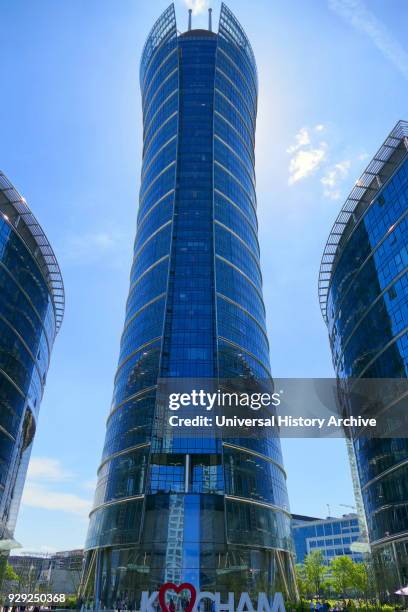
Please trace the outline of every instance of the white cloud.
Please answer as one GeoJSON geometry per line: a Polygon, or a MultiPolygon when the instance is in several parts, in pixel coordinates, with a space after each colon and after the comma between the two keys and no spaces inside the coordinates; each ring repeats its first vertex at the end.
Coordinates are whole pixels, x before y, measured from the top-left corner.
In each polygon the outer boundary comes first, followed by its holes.
{"type": "Polygon", "coordinates": [[[66,482],[73,478],[74,474],[64,468],[59,460],[47,457],[33,457],[30,461],[27,476],[27,481],[23,492],[22,503],[26,506],[41,508],[46,510],[61,511],[86,517],[91,509],[91,500],[84,499],[74,493],[55,490],[53,486],[62,485],[66,486],[66,482]]]}
{"type": "Polygon", "coordinates": [[[324,195],[329,198],[335,200],[339,199],[341,196],[341,191],[339,188],[339,184],[347,178],[351,165],[351,160],[344,160],[339,162],[328,168],[324,176],[320,180],[320,181],[324,187],[324,195]]]}
{"type": "Polygon", "coordinates": [[[72,477],[72,473],[64,469],[59,461],[55,459],[43,457],[32,457],[30,461],[27,474],[27,478],[30,480],[35,480],[56,481],[60,482],[72,477]]]}
{"type": "Polygon", "coordinates": [[[310,137],[308,129],[306,127],[302,127],[296,135],[295,138],[296,143],[287,148],[287,153],[293,153],[301,148],[310,144],[310,137]]]}
{"type": "Polygon", "coordinates": [[[327,147],[327,143],[323,141],[316,144],[312,143],[316,132],[321,132],[324,128],[323,124],[318,124],[312,131],[303,126],[295,136],[295,143],[287,148],[287,152],[292,156],[289,163],[289,186],[305,178],[316,171],[322,163],[326,157],[327,147]]]}
{"type": "Polygon", "coordinates": [[[389,30],[366,6],[362,0],[329,0],[329,7],[339,15],[354,28],[367,35],[384,56],[408,79],[408,53],[402,45],[395,38],[389,30]]]}
{"type": "Polygon", "coordinates": [[[75,494],[53,491],[44,485],[32,482],[28,482],[25,487],[22,499],[23,505],[54,511],[60,511],[86,517],[91,509],[91,501],[81,498],[75,494]]]}
{"type": "Polygon", "coordinates": [[[192,9],[193,15],[197,15],[202,13],[209,8],[209,4],[208,0],[184,0],[184,4],[188,9],[192,9]]]}
{"type": "Polygon", "coordinates": [[[361,161],[368,157],[364,151],[352,158],[346,158],[336,163],[331,162],[333,151],[326,141],[321,139],[322,132],[326,132],[326,125],[319,123],[312,128],[302,127],[295,136],[294,143],[287,148],[286,152],[290,154],[288,184],[292,185],[314,174],[318,174],[318,179],[323,189],[324,197],[334,200],[341,198],[343,189],[343,183],[349,175],[352,165],[356,160],[361,161]]]}
{"type": "Polygon", "coordinates": [[[308,176],[317,170],[317,169],[325,158],[326,154],[326,147],[321,145],[321,148],[298,151],[290,161],[289,168],[290,177],[289,178],[289,184],[291,185],[308,176]]]}

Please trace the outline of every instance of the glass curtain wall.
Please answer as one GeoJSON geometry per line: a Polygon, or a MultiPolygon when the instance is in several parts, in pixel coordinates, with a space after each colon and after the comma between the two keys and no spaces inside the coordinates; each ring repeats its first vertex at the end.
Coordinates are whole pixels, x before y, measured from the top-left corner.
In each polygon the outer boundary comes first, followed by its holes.
{"type": "Polygon", "coordinates": [[[44,390],[53,343],[62,321],[64,306],[64,289],[59,267],[51,247],[43,231],[24,200],[4,174],[0,172],[0,547],[3,553],[0,557],[0,566],[4,567],[8,551],[18,546],[13,536],[37,422],[40,405],[44,390]]]}
{"type": "MultiPolygon", "coordinates": [[[[334,366],[339,379],[377,379],[406,378],[408,363],[408,256],[407,248],[408,229],[408,123],[399,121],[356,185],[335,224],[323,257],[319,284],[322,309],[328,328],[334,366]]],[[[364,505],[369,537],[378,572],[380,589],[392,592],[408,583],[408,501],[406,484],[408,476],[408,440],[399,438],[369,439],[360,436],[354,440],[354,450],[358,474],[357,478],[364,505]]],[[[392,419],[392,405],[402,398],[394,397],[387,410],[392,419]]]]}
{"type": "Polygon", "coordinates": [[[160,414],[156,392],[158,379],[237,379],[245,381],[270,380],[269,349],[266,333],[257,229],[254,152],[258,83],[255,61],[249,41],[235,17],[223,3],[218,33],[193,29],[178,35],[173,4],[166,10],[153,27],[142,54],[140,77],[142,95],[144,142],[137,231],[125,323],[110,415],[86,547],[88,552],[81,590],[89,603],[113,607],[117,601],[138,602],[141,590],[155,591],[165,582],[190,582],[203,591],[258,591],[294,593],[290,516],[279,440],[275,438],[262,444],[245,440],[222,440],[199,436],[190,440],[158,435],[160,414]]]}

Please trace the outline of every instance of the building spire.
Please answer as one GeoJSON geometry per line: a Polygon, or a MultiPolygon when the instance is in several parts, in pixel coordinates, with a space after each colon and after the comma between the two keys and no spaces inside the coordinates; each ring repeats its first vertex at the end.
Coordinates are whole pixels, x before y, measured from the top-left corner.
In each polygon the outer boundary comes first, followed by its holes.
{"type": "Polygon", "coordinates": [[[189,9],[188,14],[189,12],[188,21],[188,31],[191,31],[192,27],[192,9],[189,9]]]}
{"type": "Polygon", "coordinates": [[[211,33],[212,31],[212,8],[210,8],[208,9],[209,17],[209,22],[208,28],[211,33]]]}

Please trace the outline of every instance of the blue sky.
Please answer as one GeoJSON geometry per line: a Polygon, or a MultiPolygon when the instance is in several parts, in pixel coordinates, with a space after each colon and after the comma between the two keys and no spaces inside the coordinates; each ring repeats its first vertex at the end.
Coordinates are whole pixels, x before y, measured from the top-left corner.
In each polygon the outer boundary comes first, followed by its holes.
{"type": "MultiPolygon", "coordinates": [[[[136,217],[141,155],[141,113],[138,83],[138,63],[146,35],[168,1],[122,0],[35,0],[0,0],[2,31],[1,168],[27,200],[46,231],[60,262],[66,287],[66,316],[54,349],[29,474],[15,537],[29,550],[52,550],[83,546],[111,396],[127,292],[136,217]]],[[[334,218],[362,170],[398,119],[407,118],[408,48],[404,30],[408,15],[406,0],[317,0],[308,3],[303,0],[231,0],[229,5],[244,26],[252,42],[258,64],[260,89],[257,141],[257,183],[261,250],[273,374],[279,377],[329,377],[333,375],[326,330],[317,304],[317,278],[321,255],[334,218]]],[[[325,517],[329,503],[332,515],[348,511],[339,504],[354,504],[344,442],[340,440],[283,440],[283,447],[292,511],[325,517]]],[[[176,1],[179,29],[185,30],[188,4],[195,8],[194,24],[205,24],[205,0],[190,2],[176,1]]],[[[220,2],[211,2],[217,22],[220,2]]]]}

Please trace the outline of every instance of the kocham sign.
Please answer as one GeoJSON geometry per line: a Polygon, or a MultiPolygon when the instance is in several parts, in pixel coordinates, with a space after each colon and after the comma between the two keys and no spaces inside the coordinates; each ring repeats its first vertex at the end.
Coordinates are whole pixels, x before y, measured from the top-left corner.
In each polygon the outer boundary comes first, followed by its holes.
{"type": "Polygon", "coordinates": [[[189,592],[189,597],[184,599],[184,604],[183,608],[184,612],[198,612],[204,609],[204,602],[212,602],[214,605],[212,609],[216,612],[286,612],[283,597],[281,593],[276,593],[270,598],[263,592],[258,593],[256,602],[252,600],[247,592],[242,592],[238,597],[233,593],[228,593],[228,597],[223,599],[219,592],[199,591],[190,583],[185,583],[178,585],[169,582],[162,585],[159,591],[151,593],[147,591],[142,592],[139,612],[157,612],[157,601],[162,612],[172,612],[176,610],[176,598],[179,594],[189,592]]]}

